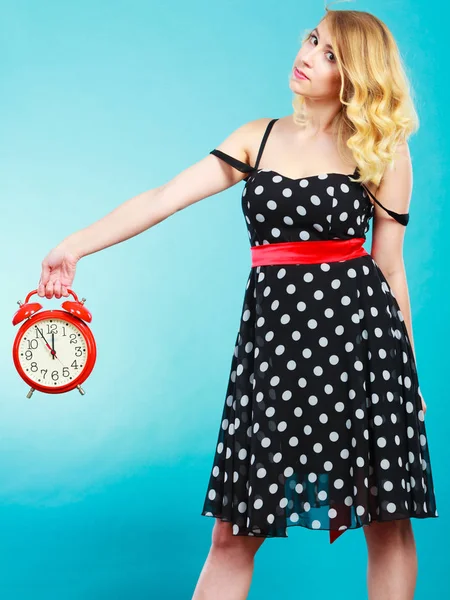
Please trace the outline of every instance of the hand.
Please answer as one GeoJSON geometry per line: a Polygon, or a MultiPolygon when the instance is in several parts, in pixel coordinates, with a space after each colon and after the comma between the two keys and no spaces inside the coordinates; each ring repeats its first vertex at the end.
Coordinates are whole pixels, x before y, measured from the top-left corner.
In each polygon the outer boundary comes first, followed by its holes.
{"type": "Polygon", "coordinates": [[[419,386],[418,392],[421,400],[422,408],[424,415],[425,415],[427,408],[427,406],[424,400],[419,386]]]}
{"type": "Polygon", "coordinates": [[[76,265],[79,259],[70,249],[61,244],[50,251],[42,262],[42,268],[41,275],[37,290],[38,295],[42,297],[52,298],[54,294],[58,300],[62,296],[69,296],[67,288],[71,286],[75,276],[76,265]]]}
{"type": "Polygon", "coordinates": [[[427,406],[422,396],[421,395],[422,409],[424,413],[424,415],[425,415],[427,408],[427,406]]]}

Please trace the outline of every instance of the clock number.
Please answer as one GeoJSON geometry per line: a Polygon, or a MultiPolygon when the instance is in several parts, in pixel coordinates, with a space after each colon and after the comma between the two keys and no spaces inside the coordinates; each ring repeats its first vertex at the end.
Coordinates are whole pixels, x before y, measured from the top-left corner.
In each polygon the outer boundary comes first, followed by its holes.
{"type": "Polygon", "coordinates": [[[55,371],[52,371],[51,376],[54,381],[59,379],[59,374],[57,370],[53,370],[55,371]]]}
{"type": "Polygon", "coordinates": [[[25,352],[25,356],[26,360],[31,360],[33,356],[33,354],[31,350],[26,350],[25,352]]]}
{"type": "Polygon", "coordinates": [[[38,343],[37,339],[28,339],[28,349],[35,349],[38,347],[38,343]]]}
{"type": "Polygon", "coordinates": [[[80,357],[78,356],[82,356],[81,346],[77,346],[75,349],[75,356],[80,357]]]}
{"type": "Polygon", "coordinates": [[[78,369],[79,368],[77,363],[76,359],[75,359],[70,366],[75,369],[78,369]]]}
{"type": "Polygon", "coordinates": [[[48,369],[41,369],[41,373],[45,374],[43,375],[43,379],[45,380],[45,376],[47,373],[48,369]]]}
{"type": "Polygon", "coordinates": [[[30,369],[32,372],[36,372],[38,369],[37,363],[35,362],[33,362],[32,364],[31,362],[30,369]]]}
{"type": "Polygon", "coordinates": [[[68,377],[70,376],[70,372],[68,367],[63,367],[63,371],[62,376],[64,377],[68,377]]]}
{"type": "Polygon", "coordinates": [[[55,323],[47,323],[47,334],[49,334],[53,333],[57,334],[57,324],[55,323]]]}
{"type": "Polygon", "coordinates": [[[77,342],[77,337],[75,333],[71,333],[70,336],[70,343],[72,344],[77,342]]]}

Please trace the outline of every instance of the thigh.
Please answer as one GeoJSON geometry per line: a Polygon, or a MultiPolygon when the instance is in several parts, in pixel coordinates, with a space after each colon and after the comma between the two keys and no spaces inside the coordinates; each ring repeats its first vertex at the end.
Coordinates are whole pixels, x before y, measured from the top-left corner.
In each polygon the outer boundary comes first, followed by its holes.
{"type": "Polygon", "coordinates": [[[215,548],[231,548],[246,551],[255,554],[266,538],[254,536],[233,535],[232,530],[232,523],[221,521],[218,517],[215,521],[212,534],[212,543],[215,548]]]}

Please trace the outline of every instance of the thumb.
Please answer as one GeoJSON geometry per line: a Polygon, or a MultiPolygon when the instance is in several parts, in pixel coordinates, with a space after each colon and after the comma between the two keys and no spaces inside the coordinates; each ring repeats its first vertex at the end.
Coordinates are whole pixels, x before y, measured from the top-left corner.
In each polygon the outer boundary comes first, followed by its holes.
{"type": "Polygon", "coordinates": [[[43,294],[45,285],[48,283],[49,278],[51,269],[46,261],[43,261],[42,266],[41,276],[40,280],[38,284],[38,291],[39,295],[43,294]]]}

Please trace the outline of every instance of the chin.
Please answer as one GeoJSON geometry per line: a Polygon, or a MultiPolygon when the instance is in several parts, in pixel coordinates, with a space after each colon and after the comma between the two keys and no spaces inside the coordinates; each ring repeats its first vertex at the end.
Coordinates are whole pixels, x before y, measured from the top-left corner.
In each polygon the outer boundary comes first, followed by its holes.
{"type": "Polygon", "coordinates": [[[290,88],[292,92],[298,95],[305,95],[301,93],[300,93],[298,89],[300,86],[296,85],[299,83],[298,81],[294,79],[290,79],[289,84],[289,88],[290,88]]]}

